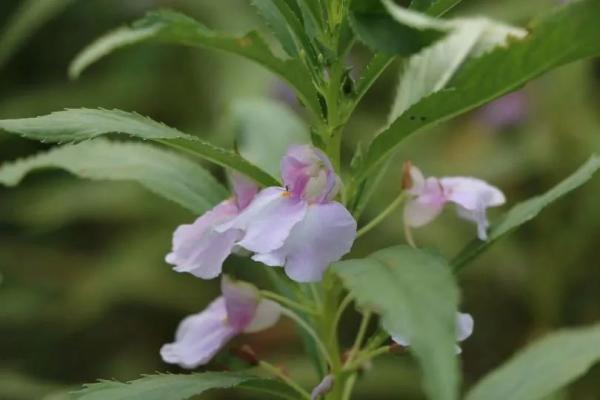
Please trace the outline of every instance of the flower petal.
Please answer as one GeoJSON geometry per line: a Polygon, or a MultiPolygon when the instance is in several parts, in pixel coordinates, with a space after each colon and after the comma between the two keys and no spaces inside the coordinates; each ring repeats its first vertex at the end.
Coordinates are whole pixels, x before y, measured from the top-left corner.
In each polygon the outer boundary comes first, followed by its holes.
{"type": "Polygon", "coordinates": [[[220,297],[213,301],[203,312],[186,317],[180,324],[177,330],[175,342],[163,345],[160,351],[161,356],[165,362],[179,365],[183,368],[192,369],[209,362],[220,349],[233,337],[239,332],[227,323],[227,315],[224,298],[220,297]]]}
{"type": "Polygon", "coordinates": [[[272,251],[282,246],[294,226],[303,219],[306,212],[307,204],[300,200],[291,198],[286,191],[280,188],[273,187],[265,189],[258,194],[252,203],[233,220],[216,228],[217,231],[236,229],[246,232],[241,240],[236,244],[250,251],[259,253],[272,251]]]}
{"type": "Polygon", "coordinates": [[[454,202],[457,206],[458,215],[463,218],[476,223],[478,230],[478,237],[482,240],[487,240],[487,229],[489,225],[486,215],[486,208],[494,206],[498,206],[504,203],[506,199],[503,193],[498,189],[482,180],[468,177],[448,177],[440,179],[448,200],[454,202]]]}
{"type": "Polygon", "coordinates": [[[238,331],[244,330],[253,320],[259,303],[260,293],[256,287],[248,283],[240,281],[233,281],[228,276],[224,275],[221,282],[221,289],[225,302],[228,322],[232,327],[238,331]]]}
{"type": "Polygon", "coordinates": [[[472,335],[474,327],[474,322],[473,318],[470,314],[466,313],[457,313],[456,323],[457,329],[457,341],[463,341],[472,335]]]}
{"type": "Polygon", "coordinates": [[[281,314],[281,308],[278,303],[267,299],[262,299],[259,303],[254,315],[253,319],[248,326],[244,329],[243,333],[253,333],[267,329],[271,327],[277,323],[281,314]]]}
{"type": "Polygon", "coordinates": [[[239,210],[243,210],[249,205],[256,195],[259,189],[255,181],[254,181],[242,174],[235,172],[231,174],[231,178],[232,186],[235,196],[237,205],[239,210]]]}
{"type": "Polygon", "coordinates": [[[236,216],[238,212],[236,204],[230,200],[226,200],[196,220],[193,224],[183,225],[177,228],[173,236],[173,250],[165,258],[166,262],[175,266],[174,270],[178,272],[187,272],[204,279],[212,279],[220,274],[224,260],[230,255],[235,242],[241,237],[241,232],[237,230],[229,230],[221,232],[214,231],[213,227],[236,216]]]}
{"type": "Polygon", "coordinates": [[[333,375],[330,374],[325,376],[321,382],[312,390],[311,395],[311,400],[317,400],[322,397],[323,397],[332,390],[334,383],[335,379],[333,375]]]}
{"type": "Polygon", "coordinates": [[[426,225],[438,216],[441,212],[443,208],[443,204],[438,204],[424,203],[418,200],[420,198],[416,198],[407,201],[404,208],[404,223],[412,227],[420,227],[426,225]]]}
{"type": "Polygon", "coordinates": [[[350,213],[340,204],[335,202],[320,204],[314,204],[308,207],[305,218],[294,227],[284,245],[280,248],[266,254],[256,254],[253,259],[272,266],[285,266],[285,271],[290,278],[299,282],[312,282],[321,280],[326,268],[332,263],[338,260],[350,250],[356,236],[356,222],[350,213]]]}

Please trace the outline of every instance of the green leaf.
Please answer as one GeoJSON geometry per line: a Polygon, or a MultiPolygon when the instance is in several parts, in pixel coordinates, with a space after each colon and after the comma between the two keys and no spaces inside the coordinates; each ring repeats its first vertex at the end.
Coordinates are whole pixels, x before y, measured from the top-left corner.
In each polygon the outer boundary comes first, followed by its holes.
{"type": "Polygon", "coordinates": [[[383,0],[386,9],[393,19],[400,24],[416,29],[433,29],[448,33],[446,36],[405,61],[399,82],[396,97],[388,121],[393,122],[411,106],[423,98],[444,88],[464,62],[470,58],[479,56],[498,46],[506,44],[508,40],[517,38],[521,39],[528,34],[525,30],[507,25],[481,17],[446,20],[429,17],[423,14],[400,7],[388,0],[383,0]]]}
{"type": "Polygon", "coordinates": [[[393,20],[379,1],[361,0],[354,0],[351,5],[351,10],[348,17],[352,28],[358,39],[373,50],[390,55],[397,55],[406,56],[414,54],[431,44],[443,36],[439,31],[429,29],[421,30],[399,24],[393,20]]]}
{"type": "Polygon", "coordinates": [[[122,133],[142,139],[150,139],[208,160],[225,167],[231,168],[248,176],[266,186],[278,185],[278,181],[270,175],[233,152],[218,147],[143,116],[118,110],[88,109],[72,109],[32,118],[0,120],[0,128],[8,132],[16,133],[28,138],[48,142],[65,142],[86,140],[110,133],[122,133]]]}
{"type": "Polygon", "coordinates": [[[142,143],[119,143],[98,139],[74,145],[67,145],[11,163],[6,163],[0,166],[0,184],[15,186],[30,172],[40,169],[57,168],[64,169],[80,177],[95,180],[122,180],[135,181],[152,191],[183,206],[196,214],[205,212],[227,196],[227,191],[202,167],[176,154],[142,143]]]}
{"type": "Polygon", "coordinates": [[[600,324],[589,327],[564,330],[545,337],[529,346],[506,363],[483,378],[466,396],[466,400],[538,400],[550,395],[581,376],[595,364],[600,361],[600,324]]]}
{"type": "Polygon", "coordinates": [[[512,42],[508,46],[495,49],[483,56],[466,63],[448,85],[447,89],[432,94],[411,107],[373,140],[363,165],[359,170],[358,181],[376,171],[378,165],[384,161],[404,138],[419,130],[468,111],[520,87],[528,81],[551,69],[570,62],[600,54],[600,27],[595,16],[600,15],[600,2],[593,0],[582,0],[563,6],[532,24],[530,33],[524,40],[512,42]]]}
{"type": "Polygon", "coordinates": [[[252,4],[257,8],[259,14],[265,21],[287,54],[293,57],[299,57],[300,50],[296,41],[294,33],[291,29],[286,17],[295,18],[295,23],[299,23],[298,19],[291,11],[288,5],[279,0],[277,2],[277,6],[275,0],[252,0],[252,4]],[[279,6],[287,8],[290,14],[283,15],[279,6]]]}
{"type": "Polygon", "coordinates": [[[79,400],[185,400],[203,393],[209,390],[222,388],[226,389],[236,387],[275,395],[279,398],[292,400],[296,398],[285,385],[277,381],[261,378],[253,375],[242,373],[216,372],[206,372],[191,374],[167,374],[149,375],[126,383],[114,381],[101,381],[97,383],[88,384],[80,391],[73,393],[73,398],[79,400]]]}
{"type": "Polygon", "coordinates": [[[465,247],[453,261],[452,263],[454,270],[459,270],[503,236],[511,232],[523,224],[534,218],[546,207],[555,201],[581,186],[589,180],[600,168],[600,156],[594,155],[583,165],[571,175],[547,192],[516,205],[490,227],[488,240],[484,241],[475,240],[465,247]]]}
{"type": "Polygon", "coordinates": [[[241,37],[237,37],[214,32],[195,20],[182,14],[171,11],[151,12],[146,16],[129,27],[124,27],[109,33],[95,41],[81,52],[72,63],[69,70],[70,76],[77,77],[88,67],[102,58],[116,50],[130,45],[147,42],[158,42],[216,49],[236,54],[254,61],[278,75],[294,88],[302,102],[317,116],[322,115],[316,92],[313,86],[310,74],[299,59],[282,60],[274,55],[269,47],[257,32],[251,32],[241,37]]]}
{"type": "Polygon", "coordinates": [[[5,27],[0,34],[0,67],[7,62],[7,61],[14,53],[29,37],[49,20],[64,10],[74,0],[29,0],[22,1],[17,10],[10,18],[5,27]]]}
{"type": "Polygon", "coordinates": [[[276,102],[266,99],[248,99],[237,101],[233,106],[233,116],[235,127],[237,149],[243,157],[274,176],[280,176],[280,161],[291,145],[311,143],[307,128],[299,117],[288,108],[276,102]]]}
{"type": "Polygon", "coordinates": [[[356,87],[355,103],[357,104],[390,64],[391,64],[395,57],[381,53],[375,53],[362,72],[361,76],[357,82],[356,87]]]}
{"type": "Polygon", "coordinates": [[[458,299],[458,291],[447,263],[441,258],[426,252],[405,246],[397,246],[378,251],[366,258],[339,262],[332,267],[362,307],[371,309],[381,314],[383,327],[388,331],[407,338],[411,345],[409,349],[414,353],[423,370],[425,390],[432,399],[456,399],[458,395],[459,374],[457,358],[455,352],[455,323],[458,299]]]}

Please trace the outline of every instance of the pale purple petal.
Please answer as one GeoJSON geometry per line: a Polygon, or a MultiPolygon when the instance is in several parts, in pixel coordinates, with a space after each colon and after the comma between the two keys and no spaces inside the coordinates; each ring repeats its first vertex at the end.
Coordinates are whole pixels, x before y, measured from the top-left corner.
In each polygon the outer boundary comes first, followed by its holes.
{"type": "Polygon", "coordinates": [[[458,207],[458,214],[463,218],[475,222],[478,228],[478,237],[482,240],[487,240],[487,229],[489,224],[486,215],[486,208],[501,205],[505,203],[505,196],[499,189],[479,179],[467,177],[447,177],[439,180],[444,188],[444,192],[449,201],[454,202],[458,207]]]}
{"type": "Polygon", "coordinates": [[[404,223],[414,228],[423,226],[427,224],[440,214],[443,208],[443,204],[435,204],[421,202],[419,198],[415,198],[407,201],[404,208],[404,223]]]}
{"type": "Polygon", "coordinates": [[[259,303],[254,315],[254,317],[248,326],[244,329],[243,333],[253,333],[267,329],[271,327],[277,323],[281,314],[281,308],[279,304],[273,301],[266,299],[262,299],[259,303]]]}
{"type": "Polygon", "coordinates": [[[473,318],[470,314],[466,313],[458,313],[456,321],[457,331],[457,341],[463,341],[472,335],[474,327],[474,322],[473,318]]]}
{"type": "Polygon", "coordinates": [[[225,301],[225,305],[227,313],[228,322],[236,331],[242,331],[251,323],[255,316],[260,297],[260,293],[256,287],[248,283],[240,281],[234,281],[224,275],[221,282],[221,290],[225,301]]]}
{"type": "Polygon", "coordinates": [[[320,204],[314,204],[308,207],[305,218],[295,226],[282,247],[266,254],[256,254],[253,259],[272,266],[284,266],[287,274],[291,279],[300,282],[312,282],[321,280],[325,271],[330,264],[338,260],[351,249],[354,240],[356,236],[356,222],[350,213],[340,204],[335,202],[320,204]]]}
{"type": "Polygon", "coordinates": [[[241,237],[241,232],[237,230],[229,230],[221,232],[214,231],[213,227],[234,217],[238,212],[237,206],[232,200],[226,200],[196,220],[193,224],[183,225],[177,228],[173,236],[173,250],[166,257],[166,262],[175,266],[174,270],[180,272],[187,272],[204,279],[212,279],[221,273],[223,261],[230,255],[235,242],[241,237]]]}
{"type": "Polygon", "coordinates": [[[235,195],[236,202],[239,210],[240,211],[246,208],[254,198],[258,192],[259,188],[255,181],[252,180],[244,175],[235,172],[231,174],[231,179],[233,191],[235,195]]]}
{"type": "Polygon", "coordinates": [[[335,379],[333,375],[330,374],[325,376],[321,382],[312,390],[311,395],[311,400],[316,400],[324,396],[332,390],[334,383],[335,379]]]}
{"type": "Polygon", "coordinates": [[[335,172],[331,163],[325,154],[320,150],[310,145],[296,145],[290,147],[281,162],[281,174],[287,190],[291,193],[293,197],[301,198],[310,202],[323,202],[333,199],[337,194],[341,186],[341,182],[335,172]]]}
{"type": "Polygon", "coordinates": [[[251,204],[235,218],[229,222],[216,228],[217,231],[225,231],[231,229],[238,229],[245,232],[244,238],[235,244],[253,252],[269,252],[281,247],[296,224],[303,219],[308,205],[300,200],[291,198],[287,192],[280,188],[267,188],[260,192],[251,204]]]}
{"type": "Polygon", "coordinates": [[[165,362],[179,365],[184,368],[192,369],[209,362],[214,356],[238,331],[227,323],[227,316],[224,297],[219,297],[209,305],[209,307],[200,313],[189,316],[182,321],[177,329],[175,342],[163,345],[160,351],[161,356],[165,362]]]}

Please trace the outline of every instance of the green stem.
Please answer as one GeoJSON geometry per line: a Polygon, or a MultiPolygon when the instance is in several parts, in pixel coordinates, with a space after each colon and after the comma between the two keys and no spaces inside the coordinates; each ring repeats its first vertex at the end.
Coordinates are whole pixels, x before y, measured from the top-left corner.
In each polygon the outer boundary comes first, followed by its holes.
{"type": "Polygon", "coordinates": [[[344,366],[343,371],[346,372],[351,372],[356,370],[362,366],[365,363],[373,358],[386,353],[390,351],[391,346],[383,346],[372,351],[364,353],[360,355],[351,363],[344,366]]]}
{"type": "Polygon", "coordinates": [[[281,313],[291,319],[295,322],[301,327],[312,337],[316,344],[323,357],[327,360],[330,365],[334,365],[333,364],[332,358],[327,348],[311,326],[302,318],[289,309],[285,308],[282,308],[281,313]]]}
{"type": "Polygon", "coordinates": [[[365,336],[368,325],[370,321],[371,313],[370,311],[367,311],[363,316],[355,341],[350,351],[346,364],[350,364],[356,355],[359,351],[365,336]]]}
{"type": "Polygon", "coordinates": [[[391,213],[397,209],[404,201],[406,196],[403,191],[393,202],[389,204],[387,208],[372,220],[366,225],[361,228],[357,233],[357,238],[362,236],[374,228],[380,223],[391,213]]]}
{"type": "Polygon", "coordinates": [[[290,378],[280,369],[273,365],[265,361],[259,361],[258,366],[273,375],[277,377],[301,395],[303,399],[311,400],[310,394],[296,383],[295,381],[290,378]]]}
{"type": "Polygon", "coordinates": [[[339,323],[343,314],[345,310],[353,300],[353,297],[349,292],[342,301],[339,306],[334,317],[332,325],[331,334],[329,340],[331,343],[336,339],[336,335],[338,328],[339,323]]]}
{"type": "Polygon", "coordinates": [[[357,378],[357,373],[353,373],[347,380],[344,389],[342,397],[342,400],[350,400],[352,394],[353,388],[357,378]]]}
{"type": "Polygon", "coordinates": [[[276,293],[269,291],[265,290],[261,290],[260,293],[262,297],[270,299],[275,301],[281,304],[294,308],[300,311],[315,315],[317,314],[317,311],[312,308],[308,306],[305,306],[276,293]]]}

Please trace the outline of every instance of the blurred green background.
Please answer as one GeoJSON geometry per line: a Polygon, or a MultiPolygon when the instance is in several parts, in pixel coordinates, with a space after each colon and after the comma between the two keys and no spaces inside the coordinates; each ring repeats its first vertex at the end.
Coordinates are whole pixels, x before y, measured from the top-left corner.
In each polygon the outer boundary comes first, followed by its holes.
{"type": "MultiPolygon", "coordinates": [[[[170,341],[181,317],[200,310],[218,292],[218,284],[172,272],[164,262],[174,228],[195,216],[133,184],[80,181],[63,172],[49,171],[31,175],[17,189],[0,188],[0,400],[63,398],[62,392],[99,378],[133,379],[144,373],[179,370],[161,363],[158,351],[163,343],[170,341]]],[[[65,69],[78,51],[100,34],[142,15],[148,9],[167,6],[187,13],[213,28],[241,33],[260,24],[247,0],[57,0],[38,30],[13,40],[7,29],[27,1],[7,0],[0,1],[0,118],[27,117],[75,106],[117,108],[144,114],[224,146],[231,146],[237,126],[232,117],[236,98],[254,102],[267,97],[298,109],[286,88],[265,70],[237,57],[209,51],[163,46],[143,46],[121,51],[93,67],[77,82],[68,81],[65,69]]],[[[463,345],[463,368],[469,385],[533,339],[558,327],[588,324],[600,320],[600,180],[596,179],[543,212],[541,216],[492,248],[458,276],[463,292],[463,310],[474,315],[475,334],[463,345]]],[[[600,63],[593,60],[561,68],[527,85],[518,93],[407,140],[393,161],[384,185],[378,190],[363,218],[373,217],[399,193],[401,163],[408,158],[431,175],[477,175],[504,189],[511,204],[543,192],[576,169],[593,151],[600,151],[600,63]]],[[[421,399],[418,372],[408,356],[383,356],[359,382],[356,399],[421,399]]],[[[233,347],[249,342],[259,355],[282,365],[309,387],[317,383],[291,325],[285,321],[269,331],[236,339],[233,347]]],[[[367,140],[383,122],[392,97],[397,68],[390,68],[362,103],[347,132],[345,156],[349,159],[357,142],[367,140]]],[[[458,219],[451,210],[431,225],[414,233],[420,245],[436,248],[450,258],[475,235],[473,226],[458,219]]],[[[479,13],[522,24],[557,3],[553,0],[467,0],[453,12],[463,14],[479,13]]],[[[357,242],[353,255],[360,256],[384,246],[403,242],[400,211],[374,232],[357,242]]],[[[0,163],[30,155],[49,146],[0,133],[0,163]]],[[[600,368],[596,367],[561,397],[572,399],[600,399],[600,368]]],[[[262,267],[233,256],[226,267],[238,276],[264,282],[262,267]]],[[[341,338],[350,343],[358,318],[350,313],[345,317],[341,338]]],[[[367,54],[359,45],[349,62],[360,68],[367,54]]],[[[214,393],[203,398],[246,399],[241,395],[214,393]]],[[[232,354],[225,352],[211,367],[229,363],[232,354]]]]}

